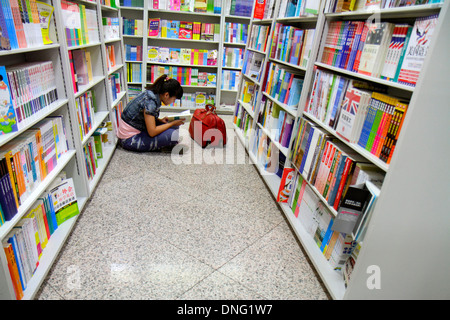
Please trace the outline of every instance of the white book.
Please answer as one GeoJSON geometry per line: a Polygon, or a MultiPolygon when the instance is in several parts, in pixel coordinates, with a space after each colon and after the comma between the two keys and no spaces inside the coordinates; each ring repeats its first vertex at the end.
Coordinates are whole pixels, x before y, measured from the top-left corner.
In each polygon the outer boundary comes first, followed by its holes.
{"type": "Polygon", "coordinates": [[[168,121],[170,122],[176,120],[183,120],[186,122],[190,121],[192,117],[190,110],[186,110],[180,113],[173,114],[167,115],[168,121]]]}

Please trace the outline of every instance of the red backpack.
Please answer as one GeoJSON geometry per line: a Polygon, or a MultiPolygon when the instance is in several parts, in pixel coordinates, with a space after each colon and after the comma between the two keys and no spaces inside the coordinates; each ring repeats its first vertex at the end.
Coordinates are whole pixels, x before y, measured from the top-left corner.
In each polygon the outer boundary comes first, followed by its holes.
{"type": "Polygon", "coordinates": [[[209,145],[215,147],[221,146],[225,146],[227,140],[226,131],[226,127],[224,121],[216,114],[214,105],[209,104],[205,106],[205,109],[196,109],[192,117],[189,128],[189,131],[191,138],[204,148],[209,145]]]}

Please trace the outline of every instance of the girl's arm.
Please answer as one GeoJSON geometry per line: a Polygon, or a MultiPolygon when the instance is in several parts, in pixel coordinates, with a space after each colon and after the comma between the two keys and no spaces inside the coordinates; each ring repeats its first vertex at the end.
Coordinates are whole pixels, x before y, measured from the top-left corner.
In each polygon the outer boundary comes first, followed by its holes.
{"type": "Polygon", "coordinates": [[[144,113],[144,117],[147,130],[147,132],[151,138],[158,135],[173,126],[179,126],[183,124],[185,122],[182,120],[177,120],[160,125],[156,126],[156,121],[155,116],[144,113]]]}

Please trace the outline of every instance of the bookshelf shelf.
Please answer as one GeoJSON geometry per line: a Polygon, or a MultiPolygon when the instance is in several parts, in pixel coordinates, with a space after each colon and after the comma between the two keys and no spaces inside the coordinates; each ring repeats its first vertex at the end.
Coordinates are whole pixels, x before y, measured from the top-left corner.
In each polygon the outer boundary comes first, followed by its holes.
{"type": "Polygon", "coordinates": [[[56,49],[60,47],[60,45],[56,43],[47,45],[32,47],[19,49],[5,50],[0,51],[0,57],[3,56],[9,56],[15,54],[25,53],[39,51],[45,50],[56,49]]]}
{"type": "Polygon", "coordinates": [[[296,108],[296,107],[286,105],[265,92],[263,92],[263,95],[274,102],[275,103],[282,108],[291,115],[295,117],[297,115],[298,111],[296,108]]]}
{"type": "Polygon", "coordinates": [[[408,92],[412,92],[414,91],[414,87],[405,85],[398,83],[374,77],[361,74],[340,68],[328,65],[323,63],[317,62],[316,61],[315,65],[322,68],[330,70],[334,72],[342,74],[363,80],[364,80],[384,85],[388,87],[399,89],[408,92]]]}
{"type": "Polygon", "coordinates": [[[9,221],[5,222],[5,224],[1,226],[0,231],[0,239],[4,239],[7,235],[18,222],[28,211],[33,204],[37,199],[48,187],[57,175],[64,169],[67,164],[74,156],[76,152],[75,150],[69,150],[68,152],[62,155],[62,157],[58,160],[58,164],[52,171],[32,192],[28,197],[26,201],[18,208],[18,213],[9,221]]]}
{"type": "Polygon", "coordinates": [[[5,144],[16,137],[17,137],[21,134],[27,129],[31,127],[44,118],[56,111],[63,106],[68,103],[68,99],[59,99],[50,105],[40,111],[35,115],[35,119],[31,120],[28,124],[24,125],[21,130],[11,133],[3,135],[0,135],[0,146],[5,144]]]}
{"type": "Polygon", "coordinates": [[[348,146],[363,156],[382,170],[386,172],[388,171],[389,167],[390,166],[369,152],[358,145],[353,144],[346,141],[337,135],[335,130],[332,129],[324,124],[319,120],[313,116],[307,113],[303,113],[304,116],[307,117],[312,120],[316,124],[330,133],[335,137],[348,146]]]}
{"type": "Polygon", "coordinates": [[[269,58],[269,61],[289,67],[299,71],[306,72],[306,68],[296,65],[290,63],[285,61],[277,60],[279,59],[269,58]]]}
{"type": "Polygon", "coordinates": [[[95,86],[101,82],[105,79],[105,76],[94,76],[92,81],[87,84],[88,85],[79,86],[79,90],[78,91],[75,95],[75,98],[77,98],[83,94],[90,89],[91,89],[95,86]]]}
{"type": "Polygon", "coordinates": [[[352,19],[366,19],[374,14],[378,14],[384,19],[401,17],[402,18],[408,18],[431,15],[435,13],[439,13],[443,5],[442,3],[436,3],[432,4],[427,4],[411,6],[398,7],[369,11],[353,11],[338,13],[325,13],[326,19],[344,19],[348,20],[352,19]]]}
{"type": "Polygon", "coordinates": [[[68,50],[75,50],[87,48],[99,46],[101,46],[101,42],[93,42],[95,43],[91,43],[80,45],[70,46],[69,45],[68,50]]]}
{"type": "Polygon", "coordinates": [[[121,40],[120,38],[116,38],[114,39],[107,39],[103,42],[106,44],[112,43],[115,42],[121,41],[121,40]]]}
{"type": "MultiPolygon", "coordinates": [[[[38,267],[30,280],[27,285],[27,289],[24,291],[24,295],[23,300],[30,300],[34,299],[34,298],[56,259],[60,251],[64,245],[67,239],[76,223],[78,216],[75,216],[70,219],[60,226],[58,228],[53,234],[46,247],[42,254],[38,267]]],[[[83,200],[78,197],[78,204],[80,205],[83,200]]]]}
{"type": "Polygon", "coordinates": [[[108,164],[114,153],[115,149],[116,145],[112,146],[103,147],[103,156],[102,158],[97,160],[98,164],[97,170],[93,179],[89,181],[89,189],[90,189],[92,193],[100,180],[103,173],[106,169],[108,164]]]}

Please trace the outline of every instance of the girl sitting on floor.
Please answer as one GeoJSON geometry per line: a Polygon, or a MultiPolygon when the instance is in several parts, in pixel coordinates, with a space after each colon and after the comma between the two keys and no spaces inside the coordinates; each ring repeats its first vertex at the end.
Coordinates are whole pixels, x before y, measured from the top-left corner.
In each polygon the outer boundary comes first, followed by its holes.
{"type": "Polygon", "coordinates": [[[139,152],[160,151],[170,149],[178,143],[179,133],[179,126],[183,124],[184,120],[176,120],[169,122],[167,118],[159,119],[161,103],[168,105],[172,104],[176,99],[180,99],[183,95],[183,89],[178,81],[170,78],[166,75],[162,75],[151,85],[147,86],[145,90],[128,103],[122,114],[117,135],[119,139],[119,143],[124,149],[139,152]]]}

